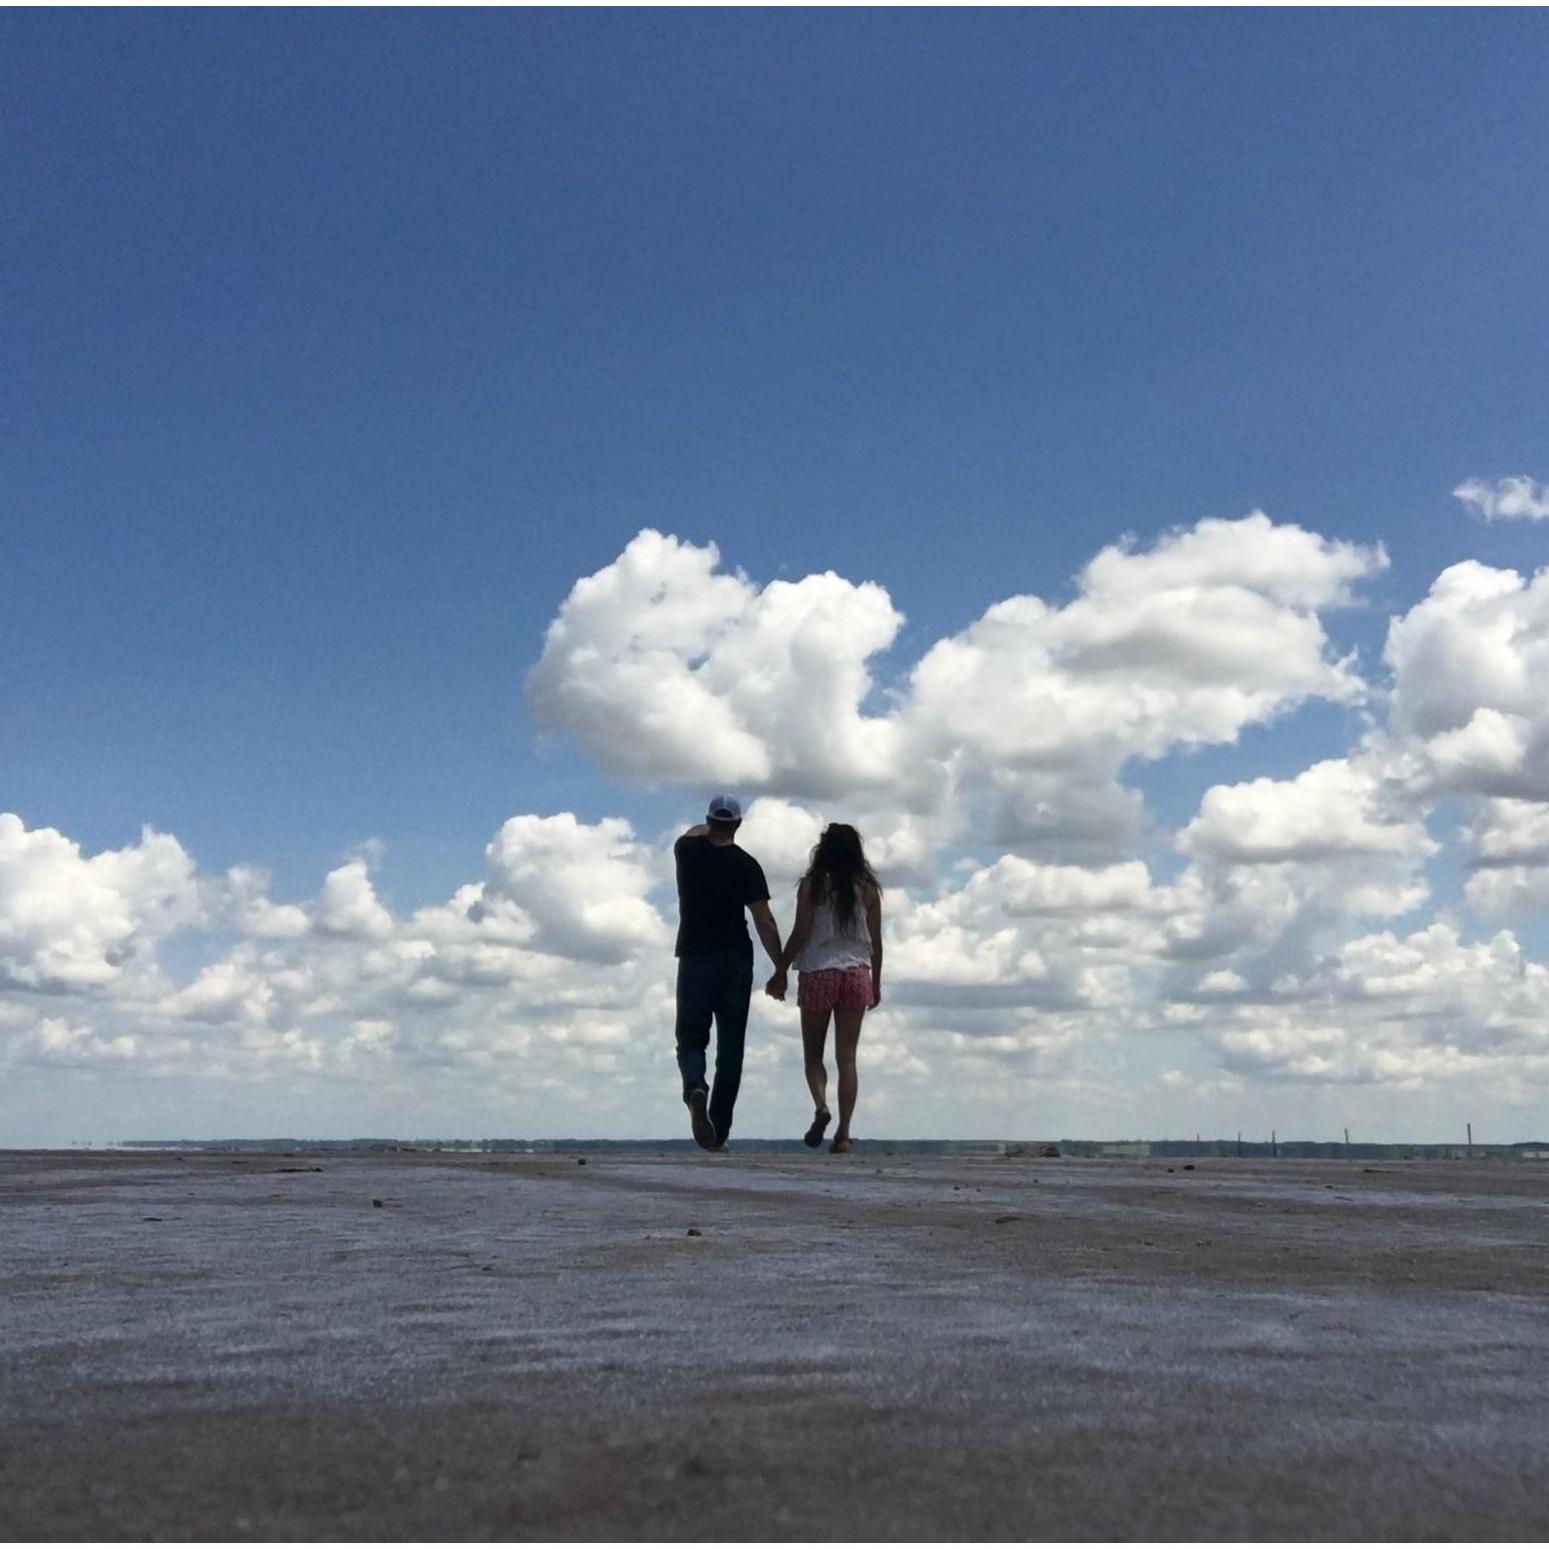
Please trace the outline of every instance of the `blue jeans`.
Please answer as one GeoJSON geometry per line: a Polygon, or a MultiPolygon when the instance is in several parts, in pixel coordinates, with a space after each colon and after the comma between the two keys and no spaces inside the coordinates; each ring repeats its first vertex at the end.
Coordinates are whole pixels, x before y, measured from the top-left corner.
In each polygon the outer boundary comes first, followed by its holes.
{"type": "Polygon", "coordinates": [[[724,1140],[731,1128],[733,1110],[739,1090],[752,985],[753,957],[751,945],[688,955],[678,959],[677,982],[676,1048],[685,1099],[695,1090],[706,1090],[706,1057],[712,1020],[716,1031],[715,1075],[707,1109],[719,1140],[724,1140]]]}

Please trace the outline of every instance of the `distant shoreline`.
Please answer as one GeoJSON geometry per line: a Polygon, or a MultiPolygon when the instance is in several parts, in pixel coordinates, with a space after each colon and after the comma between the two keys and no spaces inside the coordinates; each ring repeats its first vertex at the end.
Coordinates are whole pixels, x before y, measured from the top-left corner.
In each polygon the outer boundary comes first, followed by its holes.
{"type": "MultiPolygon", "coordinates": [[[[1213,1158],[1327,1160],[1549,1160],[1549,1141],[1522,1141],[1507,1143],[1399,1142],[1215,1139],[1099,1140],[1064,1138],[1053,1140],[944,1140],[871,1138],[856,1141],[856,1151],[884,1154],[1033,1158],[1053,1156],[1082,1159],[1213,1158]]],[[[694,1141],[676,1136],[671,1138],[410,1139],[367,1137],[340,1139],[308,1139],[286,1137],[153,1140],[127,1140],[100,1147],[26,1148],[65,1150],[79,1149],[261,1152],[284,1151],[373,1152],[457,1152],[490,1154],[574,1152],[694,1152],[694,1141]]],[[[737,1138],[735,1148],[750,1152],[801,1153],[806,1149],[800,1140],[787,1138],[737,1138]]]]}

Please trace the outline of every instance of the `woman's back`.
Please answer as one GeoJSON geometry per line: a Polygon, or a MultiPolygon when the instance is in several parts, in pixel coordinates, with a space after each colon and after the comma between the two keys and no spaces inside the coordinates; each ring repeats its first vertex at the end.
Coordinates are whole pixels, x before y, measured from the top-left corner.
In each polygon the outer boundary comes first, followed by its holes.
{"type": "Polygon", "coordinates": [[[848,921],[842,920],[832,898],[827,896],[812,897],[812,932],[795,965],[803,973],[870,965],[872,958],[872,943],[867,921],[868,887],[863,883],[856,883],[853,892],[853,906],[848,921]]]}

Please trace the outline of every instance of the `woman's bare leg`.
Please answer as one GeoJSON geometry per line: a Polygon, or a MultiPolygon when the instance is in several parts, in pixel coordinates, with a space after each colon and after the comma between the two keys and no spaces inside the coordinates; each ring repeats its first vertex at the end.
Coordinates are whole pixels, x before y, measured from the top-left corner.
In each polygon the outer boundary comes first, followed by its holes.
{"type": "Polygon", "coordinates": [[[833,1151],[847,1151],[850,1147],[850,1124],[858,1093],[857,1046],[865,1010],[842,1010],[835,1010],[835,1054],[838,1073],[839,1119],[832,1144],[833,1151]]]}
{"type": "Polygon", "coordinates": [[[800,1014],[806,1079],[817,1113],[828,1113],[827,1094],[827,1075],[824,1058],[830,1012],[826,1009],[801,1007],[800,1014]]]}

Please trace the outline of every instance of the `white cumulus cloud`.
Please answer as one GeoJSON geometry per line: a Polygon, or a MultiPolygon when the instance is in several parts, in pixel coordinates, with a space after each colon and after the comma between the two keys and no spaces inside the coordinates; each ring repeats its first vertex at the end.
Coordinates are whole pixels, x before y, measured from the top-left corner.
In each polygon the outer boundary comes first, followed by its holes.
{"type": "Polygon", "coordinates": [[[1447,568],[1437,577],[1426,598],[1390,623],[1384,656],[1393,674],[1392,729],[1425,745],[1438,736],[1454,734],[1437,752],[1447,781],[1467,782],[1469,764],[1477,764],[1487,784],[1493,771],[1514,764],[1526,748],[1541,749],[1549,705],[1542,688],[1549,665],[1549,569],[1528,580],[1517,573],[1468,560],[1447,568]]]}
{"type": "Polygon", "coordinates": [[[536,923],[531,947],[584,961],[618,962],[642,951],[660,950],[669,942],[665,923],[645,896],[654,882],[649,850],[635,840],[631,826],[625,820],[609,818],[588,826],[571,813],[545,817],[525,815],[508,819],[486,851],[490,874],[485,894],[510,903],[536,923]]]}
{"type": "Polygon", "coordinates": [[[537,716],[626,778],[728,785],[795,803],[842,801],[865,812],[894,864],[918,880],[928,859],[920,844],[949,842],[962,812],[987,803],[993,835],[1001,842],[1060,861],[1113,859],[1140,837],[1144,805],[1119,779],[1126,761],[1158,758],[1174,748],[1224,742],[1310,698],[1352,701],[1365,691],[1352,663],[1332,655],[1319,613],[1350,603],[1354,585],[1387,565],[1382,549],[1329,540],[1255,512],[1239,520],[1208,520],[1163,537],[1145,551],[1121,544],[1104,549],[1078,577],[1078,596],[1061,605],[1024,593],[997,602],[965,630],[932,644],[912,667],[888,683],[875,683],[870,664],[894,642],[902,618],[881,586],[825,574],[760,587],[743,575],[722,573],[716,548],[644,531],[610,565],[576,583],[552,624],[527,688],[537,716]]]}
{"type": "Polygon", "coordinates": [[[871,684],[866,662],[892,642],[903,619],[879,584],[853,584],[829,572],[758,588],[743,576],[718,573],[719,551],[644,530],[612,564],[576,583],[551,626],[527,687],[535,710],[547,724],[573,735],[606,765],[633,778],[706,781],[794,795],[852,795],[859,788],[894,781],[897,766],[892,724],[861,712],[871,684]]]}
{"type": "Polygon", "coordinates": [[[392,914],[378,901],[365,860],[355,860],[328,872],[312,918],[313,927],[324,935],[368,940],[385,938],[393,932],[392,914]]]}
{"type": "MultiPolygon", "coordinates": [[[[1406,1093],[1465,1080],[1530,1101],[1549,1081],[1549,978],[1495,922],[1549,906],[1549,718],[1541,688],[1549,668],[1549,582],[1470,562],[1452,567],[1388,631],[1389,692],[1331,644],[1324,619],[1387,563],[1380,547],[1340,543],[1255,513],[1102,549],[1059,601],[1016,589],[908,663],[891,660],[902,619],[881,585],[824,574],[763,585],[723,568],[716,549],[644,532],[597,574],[578,581],[551,625],[528,687],[539,718],[631,781],[693,783],[695,800],[724,785],[751,799],[740,842],[765,864],[782,924],[790,924],[790,889],[826,821],[855,822],[886,885],[886,996],[867,1033],[877,1119],[912,1129],[955,1093],[947,1128],[988,1103],[1015,1113],[1017,1082],[1103,1100],[1124,1094],[1115,1072],[1153,1035],[1182,1045],[1155,1059],[1159,1091],[1164,1061],[1216,1063],[1197,1091],[1231,1101],[1260,1084],[1380,1084],[1406,1093]],[[1311,699],[1368,703],[1373,721],[1358,745],[1285,778],[1242,776],[1210,786],[1173,842],[1148,821],[1136,767],[1179,749],[1225,743],[1311,699]],[[1473,923],[1419,918],[1437,815],[1462,812],[1454,842],[1473,923]]],[[[524,812],[507,819],[446,899],[392,910],[373,884],[374,844],[328,872],[310,901],[278,900],[257,864],[203,876],[175,837],[146,830],[137,844],[91,856],[63,834],[0,816],[0,1059],[36,1072],[129,1068],[142,1075],[311,1077],[420,1089],[458,1079],[468,1092],[635,1132],[679,1123],[672,1055],[671,831],[642,838],[625,818],[524,812]]],[[[749,1087],[800,1071],[793,1010],[755,1001],[749,1087]]]]}
{"type": "Polygon", "coordinates": [[[1080,595],[1062,607],[1025,595],[998,602],[964,632],[932,647],[912,673],[907,715],[918,738],[944,755],[964,750],[999,768],[1071,770],[1098,765],[1115,771],[1129,757],[1158,757],[1173,747],[1232,741],[1243,728],[1313,696],[1345,701],[1361,694],[1362,683],[1349,664],[1331,659],[1317,610],[1346,604],[1352,582],[1380,570],[1387,561],[1381,550],[1333,542],[1255,513],[1238,521],[1204,521],[1139,553],[1123,547],[1105,548],[1080,575],[1080,595]]]}
{"type": "Polygon", "coordinates": [[[1455,497],[1478,512],[1485,520],[1506,519],[1544,520],[1549,517],[1549,487],[1525,476],[1514,476],[1500,479],[1493,483],[1477,478],[1470,478],[1459,484],[1453,492],[1455,497]]]}
{"type": "Polygon", "coordinates": [[[107,987],[170,932],[204,918],[193,861],[174,837],[145,828],[139,844],[86,857],[78,844],[51,828],[28,829],[17,814],[0,812],[0,984],[45,991],[80,991],[107,987]]]}
{"type": "Polygon", "coordinates": [[[1406,809],[1398,792],[1388,792],[1374,772],[1342,758],[1318,762],[1291,780],[1261,778],[1231,786],[1214,786],[1204,794],[1199,813],[1178,836],[1181,850],[1239,864],[1318,861],[1355,855],[1392,855],[1423,859],[1438,848],[1412,809],[1406,809]]]}

